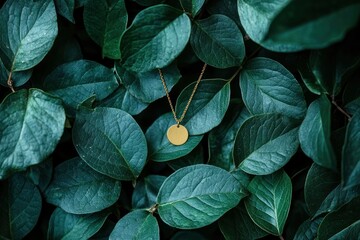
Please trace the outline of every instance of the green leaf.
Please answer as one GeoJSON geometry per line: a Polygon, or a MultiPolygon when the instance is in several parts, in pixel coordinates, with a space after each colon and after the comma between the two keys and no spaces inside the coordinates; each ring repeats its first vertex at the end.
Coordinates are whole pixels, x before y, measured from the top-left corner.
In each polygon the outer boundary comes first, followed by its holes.
{"type": "Polygon", "coordinates": [[[114,59],[120,59],[121,55],[120,50],[120,45],[121,37],[126,28],[128,17],[126,9],[124,0],[88,0],[84,7],[84,11],[83,15],[85,28],[91,39],[95,41],[98,45],[102,47],[102,53],[103,57],[108,57],[114,59]]]}
{"type": "Polygon", "coordinates": [[[299,227],[297,231],[293,240],[312,240],[316,239],[317,233],[318,228],[323,219],[322,217],[318,218],[317,218],[314,220],[309,219],[302,223],[299,227]]]}
{"type": "Polygon", "coordinates": [[[41,192],[44,192],[49,184],[52,178],[53,172],[53,163],[51,159],[47,159],[41,163],[30,167],[27,172],[27,177],[31,179],[34,184],[37,185],[41,192]]]}
{"type": "Polygon", "coordinates": [[[0,106],[0,167],[0,180],[9,176],[14,172],[24,170],[28,167],[39,163],[46,159],[55,149],[64,131],[65,115],[64,110],[59,99],[53,97],[37,89],[32,89],[28,90],[21,90],[11,94],[6,97],[0,106]]]}
{"type": "Polygon", "coordinates": [[[235,208],[232,209],[223,216],[219,221],[219,226],[222,233],[226,240],[233,240],[252,239],[256,239],[264,237],[269,234],[264,231],[255,224],[250,217],[246,211],[244,204],[240,204],[235,208]]]}
{"type": "Polygon", "coordinates": [[[96,105],[102,107],[118,108],[132,115],[136,115],[138,114],[148,107],[149,104],[143,102],[133,96],[125,87],[121,85],[115,91],[102,101],[96,105]]]}
{"type": "Polygon", "coordinates": [[[360,227],[360,220],[352,224],[348,227],[344,229],[330,238],[329,240],[336,240],[351,239],[355,239],[359,237],[360,227]]]}
{"type": "Polygon", "coordinates": [[[193,150],[188,154],[184,156],[168,162],[167,163],[169,166],[170,167],[175,171],[181,168],[192,165],[200,164],[204,163],[204,150],[201,144],[200,144],[193,150]]]}
{"type": "Polygon", "coordinates": [[[60,208],[56,208],[52,214],[49,222],[49,226],[47,235],[47,239],[51,240],[56,239],[68,240],[75,239],[84,240],[88,239],[94,235],[102,226],[109,215],[108,211],[84,215],[77,215],[65,212],[60,208]]]}
{"type": "Polygon", "coordinates": [[[226,212],[237,205],[245,195],[239,183],[231,174],[224,170],[215,166],[199,164],[183,168],[170,175],[164,182],[159,192],[157,200],[158,206],[158,211],[161,218],[165,223],[173,227],[184,229],[192,229],[202,227],[210,224],[217,220],[226,212]]]}
{"type": "Polygon", "coordinates": [[[30,69],[39,63],[49,51],[53,44],[58,32],[56,12],[53,0],[32,1],[26,0],[7,0],[0,11],[0,56],[9,70],[14,71],[20,71],[30,69]]]}
{"type": "MultiPolygon", "coordinates": [[[[130,94],[141,101],[145,103],[150,103],[166,95],[162,82],[160,78],[158,70],[153,70],[148,72],[136,73],[125,69],[118,65],[116,65],[116,69],[121,81],[130,94]]],[[[163,68],[162,71],[169,93],[181,77],[181,75],[175,63],[163,68]]]]}
{"type": "Polygon", "coordinates": [[[355,186],[360,184],[360,163],[359,159],[360,153],[360,111],[357,111],[352,117],[350,122],[347,127],[345,142],[343,147],[342,158],[342,180],[343,186],[347,188],[355,186]]]}
{"type": "Polygon", "coordinates": [[[306,108],[306,104],[301,87],[295,78],[286,68],[276,61],[266,58],[254,58],[247,63],[240,75],[240,86],[245,105],[246,105],[251,114],[274,113],[281,113],[293,118],[300,119],[305,116],[306,108]]]}
{"type": "Polygon", "coordinates": [[[359,196],[360,196],[360,187],[359,185],[346,189],[342,189],[340,184],[332,191],[329,194],[322,203],[315,215],[312,217],[314,218],[324,213],[332,212],[333,211],[338,209],[349,202],[353,199],[359,196]]]}
{"type": "MultiPolygon", "coordinates": [[[[33,72],[32,69],[27,70],[18,72],[16,72],[12,73],[11,80],[12,78],[12,83],[14,87],[18,87],[24,85],[31,77],[33,72]]],[[[0,57],[0,84],[6,87],[8,87],[7,81],[10,74],[10,73],[3,63],[0,57]]]]}
{"type": "Polygon", "coordinates": [[[259,175],[264,175],[273,173],[283,167],[297,151],[299,145],[298,138],[298,129],[296,123],[294,120],[279,114],[266,114],[252,117],[245,121],[237,133],[233,151],[235,163],[239,163],[240,169],[250,174],[259,175]]]}
{"type": "Polygon", "coordinates": [[[155,175],[149,175],[137,182],[134,190],[132,196],[132,208],[134,209],[149,208],[155,204],[156,202],[156,198],[159,190],[162,184],[166,178],[165,176],[155,175]]]}
{"type": "Polygon", "coordinates": [[[77,157],[62,163],[55,168],[54,176],[52,181],[47,189],[45,194],[47,202],[48,202],[60,207],[68,213],[79,214],[84,214],[98,212],[110,206],[116,202],[120,196],[121,186],[120,181],[115,180],[99,173],[95,171],[91,168],[79,158],[77,157]]]}
{"type": "Polygon", "coordinates": [[[111,233],[115,226],[115,223],[108,219],[107,219],[99,231],[89,239],[94,240],[108,240],[111,233]]]}
{"type": "Polygon", "coordinates": [[[323,201],[328,195],[339,183],[339,176],[334,172],[326,168],[320,166],[315,163],[313,163],[307,175],[304,188],[304,192],[306,204],[309,211],[311,215],[315,214],[319,208],[323,201]]]}
{"type": "Polygon", "coordinates": [[[141,129],[134,119],[127,113],[121,110],[112,108],[104,108],[100,107],[90,111],[84,110],[78,113],[75,122],[73,129],[73,141],[76,149],[82,159],[98,172],[119,180],[133,180],[137,178],[141,172],[145,164],[147,156],[147,146],[145,137],[141,129]]]}
{"type": "Polygon", "coordinates": [[[227,16],[233,20],[238,26],[242,26],[241,25],[238,12],[236,7],[237,5],[237,0],[218,0],[216,1],[208,1],[206,5],[207,9],[207,10],[211,15],[218,14],[222,14],[227,16]]]}
{"type": "Polygon", "coordinates": [[[334,235],[352,224],[360,219],[359,213],[360,211],[360,197],[357,197],[348,203],[337,210],[326,215],[324,219],[321,223],[318,230],[318,240],[326,240],[334,235]]]}
{"type": "Polygon", "coordinates": [[[55,3],[57,10],[59,13],[61,15],[70,21],[70,22],[75,23],[75,20],[73,14],[75,6],[75,0],[55,0],[55,3]]]}
{"type": "Polygon", "coordinates": [[[160,5],[152,6],[140,12],[135,18],[131,26],[125,32],[121,40],[120,49],[122,58],[122,62],[124,67],[135,72],[145,72],[157,68],[162,68],[170,64],[184,49],[189,39],[191,28],[190,20],[186,14],[181,11],[166,5],[160,5]],[[141,38],[138,37],[140,33],[141,38]]]}
{"type": "Polygon", "coordinates": [[[42,204],[41,196],[35,185],[23,175],[17,174],[5,182],[0,182],[0,224],[1,228],[0,235],[0,239],[21,239],[27,235],[35,226],[40,215],[42,204]]]}
{"type": "Polygon", "coordinates": [[[181,0],[179,1],[183,9],[188,12],[194,17],[199,13],[205,2],[205,0],[181,0]]]}
{"type": "Polygon", "coordinates": [[[79,60],[72,62],[63,64],[58,67],[46,77],[44,84],[44,88],[49,92],[60,97],[64,102],[68,114],[74,116],[77,108],[80,104],[91,96],[95,95],[97,100],[102,100],[111,94],[118,86],[115,76],[111,70],[96,62],[85,60],[79,60]]]}
{"type": "Polygon", "coordinates": [[[335,154],[330,141],[331,129],[331,104],[325,95],[323,95],[319,98],[311,103],[307,111],[306,116],[303,122],[300,127],[299,134],[300,145],[303,152],[313,160],[317,164],[323,167],[330,168],[328,169],[336,170],[336,161],[335,154]]]}
{"type": "Polygon", "coordinates": [[[235,22],[225,15],[215,14],[205,19],[194,21],[190,41],[192,48],[199,59],[212,66],[218,68],[226,68],[236,66],[240,66],[245,56],[245,48],[242,35],[238,27],[235,22]]]}
{"type": "MultiPolygon", "coordinates": [[[[190,135],[200,135],[209,131],[220,124],[225,115],[230,102],[230,82],[219,79],[215,79],[211,80],[202,80],[195,94],[183,120],[181,123],[186,127],[190,135]]],[[[186,87],[179,96],[177,100],[175,109],[178,117],[180,116],[185,108],[196,83],[194,82],[186,87]]]]}
{"type": "Polygon", "coordinates": [[[292,194],[292,186],[291,181],[287,174],[283,171],[280,171],[273,174],[264,176],[255,176],[253,180],[249,183],[248,189],[251,194],[248,198],[245,199],[245,204],[247,211],[254,222],[264,230],[274,235],[280,236],[282,234],[287,217],[289,212],[292,194]]]}
{"type": "Polygon", "coordinates": [[[288,52],[300,51],[306,49],[323,48],[342,39],[347,31],[356,25],[359,15],[360,4],[355,0],[339,1],[329,2],[325,0],[320,0],[315,3],[310,0],[282,0],[274,2],[264,1],[256,1],[238,0],[238,10],[241,22],[245,30],[252,40],[273,51],[288,52]]]}
{"type": "Polygon", "coordinates": [[[110,235],[109,240],[122,239],[132,240],[141,239],[151,239],[155,240],[160,239],[159,227],[156,219],[151,213],[141,210],[137,210],[129,213],[119,220],[114,229],[110,235]]]}
{"type": "Polygon", "coordinates": [[[209,155],[209,164],[217,166],[222,168],[226,170],[230,170],[235,169],[236,165],[233,158],[233,150],[235,142],[237,132],[240,127],[250,116],[249,112],[244,107],[241,101],[237,99],[230,102],[229,107],[223,120],[220,125],[215,128],[210,132],[208,137],[209,155]]]}
{"type": "Polygon", "coordinates": [[[151,160],[158,162],[163,162],[179,158],[186,155],[192,151],[200,142],[203,137],[202,135],[196,136],[189,136],[189,138],[185,144],[177,146],[170,143],[166,136],[167,129],[176,123],[173,117],[172,113],[168,113],[159,117],[147,130],[145,135],[148,143],[149,151],[149,156],[151,160]]]}

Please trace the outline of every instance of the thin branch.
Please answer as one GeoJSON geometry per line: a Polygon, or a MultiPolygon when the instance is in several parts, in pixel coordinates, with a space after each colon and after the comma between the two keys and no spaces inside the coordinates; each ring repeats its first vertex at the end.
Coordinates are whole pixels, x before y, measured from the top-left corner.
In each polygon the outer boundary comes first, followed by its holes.
{"type": "Polygon", "coordinates": [[[15,92],[13,85],[12,75],[12,71],[10,71],[9,76],[7,82],[8,87],[10,88],[12,92],[15,92]]]}
{"type": "Polygon", "coordinates": [[[332,104],[343,114],[347,117],[349,121],[351,120],[351,116],[342,108],[339,106],[335,100],[335,99],[334,95],[331,96],[332,102],[332,104]]]}

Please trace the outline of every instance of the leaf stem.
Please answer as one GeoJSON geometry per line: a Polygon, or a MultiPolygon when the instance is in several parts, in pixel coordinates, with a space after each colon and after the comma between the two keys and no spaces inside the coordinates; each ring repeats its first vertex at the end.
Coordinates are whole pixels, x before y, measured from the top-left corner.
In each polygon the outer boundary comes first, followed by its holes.
{"type": "Polygon", "coordinates": [[[332,103],[339,111],[347,117],[349,121],[351,120],[351,116],[342,108],[339,106],[335,100],[335,96],[333,94],[331,97],[332,103]]]}
{"type": "Polygon", "coordinates": [[[15,92],[13,85],[12,75],[12,71],[10,71],[7,82],[8,87],[10,88],[12,92],[15,92]]]}
{"type": "Polygon", "coordinates": [[[146,210],[148,211],[152,214],[154,214],[154,213],[158,208],[158,204],[156,204],[152,206],[148,209],[146,210]]]}
{"type": "Polygon", "coordinates": [[[280,240],[285,240],[283,236],[281,235],[279,236],[280,240]]]}
{"type": "Polygon", "coordinates": [[[249,57],[245,57],[244,61],[242,63],[240,66],[233,75],[229,78],[229,82],[231,82],[240,72],[243,68],[243,67],[246,63],[246,62],[257,54],[257,53],[261,48],[261,46],[260,46],[250,54],[249,57]]]}

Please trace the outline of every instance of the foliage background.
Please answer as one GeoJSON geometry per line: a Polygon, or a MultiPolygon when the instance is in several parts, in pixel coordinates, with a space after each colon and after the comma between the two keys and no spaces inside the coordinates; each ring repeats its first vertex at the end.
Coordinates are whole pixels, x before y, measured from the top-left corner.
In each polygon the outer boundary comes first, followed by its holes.
{"type": "Polygon", "coordinates": [[[357,239],[360,228],[359,202],[360,198],[360,143],[359,26],[360,4],[357,0],[333,1],[287,0],[273,1],[225,0],[125,0],[8,0],[1,4],[0,19],[0,175],[0,239],[7,239],[179,239],[357,239]],[[178,114],[182,112],[204,62],[209,66],[183,122],[192,136],[185,145],[177,147],[171,145],[164,136],[168,127],[174,123],[157,70],[162,68],[178,114]]]}

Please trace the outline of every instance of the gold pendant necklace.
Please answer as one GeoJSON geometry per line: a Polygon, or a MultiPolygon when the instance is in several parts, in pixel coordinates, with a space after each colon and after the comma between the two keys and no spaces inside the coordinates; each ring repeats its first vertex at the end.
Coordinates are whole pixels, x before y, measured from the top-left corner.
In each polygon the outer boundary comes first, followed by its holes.
{"type": "Polygon", "coordinates": [[[170,126],[167,132],[167,137],[170,143],[174,145],[183,145],[188,139],[189,135],[188,131],[185,126],[184,126],[180,124],[182,120],[183,120],[192,100],[193,96],[194,96],[196,91],[205,71],[207,64],[204,64],[204,65],[197,81],[186,105],[180,118],[177,118],[175,110],[173,106],[165,80],[162,72],[161,69],[158,69],[160,77],[171,109],[174,118],[176,122],[177,123],[171,126],[170,126]]]}

